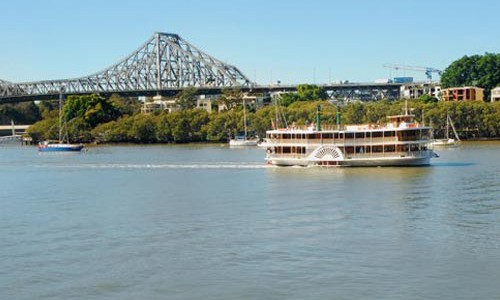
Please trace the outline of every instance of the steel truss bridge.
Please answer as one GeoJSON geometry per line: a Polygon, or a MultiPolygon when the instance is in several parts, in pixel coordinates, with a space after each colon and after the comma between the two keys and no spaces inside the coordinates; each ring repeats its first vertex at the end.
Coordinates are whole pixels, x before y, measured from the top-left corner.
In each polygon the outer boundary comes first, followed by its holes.
{"type": "MultiPolygon", "coordinates": [[[[166,33],[155,33],[150,39],[123,60],[108,68],[92,75],[73,79],[51,80],[17,83],[0,80],[0,104],[5,103],[39,100],[56,99],[62,91],[68,95],[94,94],[109,95],[116,93],[125,96],[133,96],[174,95],[183,89],[190,87],[196,88],[199,94],[217,94],[226,88],[236,88],[246,91],[262,92],[291,91],[297,90],[295,85],[285,86],[259,86],[252,82],[236,67],[225,63],[205,53],[189,43],[176,34],[166,33]]],[[[322,85],[333,98],[345,100],[354,99],[363,100],[394,99],[399,98],[401,84],[378,84],[374,83],[358,84],[342,84],[322,85]]]]}
{"type": "Polygon", "coordinates": [[[236,67],[226,64],[203,52],[183,39],[178,34],[162,33],[155,33],[150,39],[126,58],[114,65],[102,71],[89,76],[74,79],[54,80],[20,83],[15,83],[0,81],[0,97],[2,101],[14,100],[18,98],[42,99],[48,97],[52,98],[62,90],[67,94],[89,94],[93,93],[106,94],[112,93],[131,94],[142,94],[156,93],[160,91],[177,91],[183,88],[190,87],[213,89],[214,88],[246,87],[251,85],[250,80],[241,72],[236,67]]]}

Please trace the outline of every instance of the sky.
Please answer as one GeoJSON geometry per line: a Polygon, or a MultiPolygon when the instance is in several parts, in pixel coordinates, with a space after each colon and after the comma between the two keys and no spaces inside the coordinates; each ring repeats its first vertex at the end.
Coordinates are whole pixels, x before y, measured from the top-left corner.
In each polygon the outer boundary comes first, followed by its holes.
{"type": "Polygon", "coordinates": [[[105,69],[124,58],[141,45],[156,32],[176,33],[206,53],[239,68],[248,78],[260,84],[280,82],[292,84],[305,83],[323,83],[345,80],[353,82],[366,82],[398,76],[410,76],[420,80],[426,79],[423,72],[395,70],[382,67],[387,63],[444,69],[453,61],[465,55],[500,53],[500,0],[455,1],[447,0],[372,0],[329,0],[254,0],[250,1],[224,0],[157,0],[92,0],[78,1],[56,0],[4,0],[0,6],[0,79],[15,82],[73,78],[89,75],[105,69]]]}

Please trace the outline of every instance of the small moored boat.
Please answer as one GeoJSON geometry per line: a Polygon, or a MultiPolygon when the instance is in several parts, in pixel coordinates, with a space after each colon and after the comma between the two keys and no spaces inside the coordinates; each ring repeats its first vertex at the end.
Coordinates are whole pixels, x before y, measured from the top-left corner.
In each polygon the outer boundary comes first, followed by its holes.
{"type": "Polygon", "coordinates": [[[58,136],[58,141],[49,140],[43,141],[38,144],[38,151],[43,152],[77,152],[82,150],[84,146],[81,143],[77,144],[72,144],[65,141],[65,137],[67,140],[67,134],[63,135],[63,126],[65,130],[65,124],[67,123],[63,122],[62,113],[62,109],[63,96],[62,89],[59,98],[59,121],[58,125],[59,129],[58,136]]]}
{"type": "Polygon", "coordinates": [[[247,134],[247,128],[246,109],[246,105],[244,99],[243,101],[243,114],[244,130],[244,134],[242,135],[235,136],[235,138],[231,139],[230,138],[229,145],[232,146],[238,147],[251,146],[257,146],[260,139],[256,138],[249,138],[247,134]]]}
{"type": "Polygon", "coordinates": [[[58,141],[43,141],[38,144],[38,150],[41,152],[57,152],[55,151],[64,152],[62,151],[76,152],[80,151],[84,148],[83,144],[73,144],[65,143],[58,141]]]}
{"type": "Polygon", "coordinates": [[[259,140],[257,139],[250,139],[245,137],[247,136],[236,136],[235,138],[230,140],[229,143],[230,146],[257,146],[259,140]]]}
{"type": "Polygon", "coordinates": [[[446,127],[445,138],[441,139],[433,139],[430,145],[432,147],[456,147],[460,145],[461,141],[457,133],[453,123],[449,115],[447,113],[446,123],[446,127]],[[451,126],[455,138],[451,138],[449,133],[449,129],[451,126]]]}

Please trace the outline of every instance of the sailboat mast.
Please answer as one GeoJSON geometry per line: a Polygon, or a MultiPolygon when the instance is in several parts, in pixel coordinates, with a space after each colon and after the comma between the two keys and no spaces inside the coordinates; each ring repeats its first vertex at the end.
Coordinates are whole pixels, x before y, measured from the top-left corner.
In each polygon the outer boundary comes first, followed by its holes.
{"type": "Polygon", "coordinates": [[[451,126],[456,140],[459,141],[460,141],[460,139],[457,133],[454,125],[450,117],[448,115],[448,120],[450,124],[450,126],[451,126]]]}
{"type": "Polygon", "coordinates": [[[61,89],[59,96],[59,128],[58,137],[58,141],[61,142],[62,138],[62,106],[63,94],[63,90],[61,89]]]}
{"type": "Polygon", "coordinates": [[[446,123],[446,138],[449,139],[449,114],[447,114],[446,123]]]}
{"type": "Polygon", "coordinates": [[[244,134],[246,140],[247,134],[247,129],[246,112],[246,107],[245,100],[243,97],[243,106],[244,122],[244,134]]]}

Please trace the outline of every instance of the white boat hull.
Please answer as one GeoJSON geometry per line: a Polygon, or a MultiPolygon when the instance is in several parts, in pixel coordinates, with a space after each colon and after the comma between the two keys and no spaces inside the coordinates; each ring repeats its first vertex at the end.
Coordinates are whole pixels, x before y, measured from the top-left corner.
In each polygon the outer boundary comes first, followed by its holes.
{"type": "Polygon", "coordinates": [[[229,143],[230,146],[256,146],[258,145],[258,141],[256,140],[235,140],[231,139],[229,143]]]}
{"type": "Polygon", "coordinates": [[[461,142],[454,139],[435,139],[437,140],[433,140],[430,144],[431,147],[457,147],[460,143],[461,142]]]}
{"type": "Polygon", "coordinates": [[[306,167],[311,166],[326,166],[355,167],[372,167],[395,166],[423,166],[430,165],[431,158],[438,156],[433,151],[427,150],[428,151],[423,151],[418,155],[405,156],[403,155],[396,156],[378,157],[372,158],[368,157],[350,158],[343,158],[333,159],[329,158],[321,159],[315,159],[315,157],[311,155],[304,158],[292,157],[288,158],[283,156],[277,157],[273,157],[272,155],[268,155],[266,159],[269,164],[280,166],[302,166],[306,167]]]}

